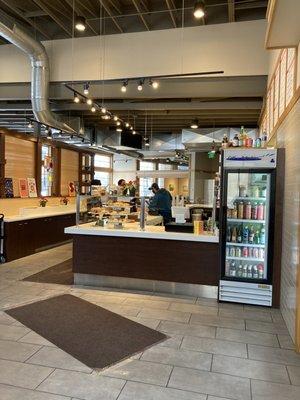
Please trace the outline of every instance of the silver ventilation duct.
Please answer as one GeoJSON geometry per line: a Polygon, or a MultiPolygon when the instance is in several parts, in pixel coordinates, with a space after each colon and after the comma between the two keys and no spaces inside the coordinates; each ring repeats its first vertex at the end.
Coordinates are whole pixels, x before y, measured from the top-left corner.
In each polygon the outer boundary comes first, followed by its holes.
{"type": "Polygon", "coordinates": [[[71,127],[64,123],[57,120],[54,113],[50,109],[48,100],[49,98],[49,80],[50,76],[49,69],[49,60],[44,46],[26,33],[15,24],[10,28],[0,22],[0,36],[13,44],[28,55],[31,61],[32,70],[31,71],[31,99],[33,112],[37,121],[48,126],[70,133],[76,133],[71,127]]]}

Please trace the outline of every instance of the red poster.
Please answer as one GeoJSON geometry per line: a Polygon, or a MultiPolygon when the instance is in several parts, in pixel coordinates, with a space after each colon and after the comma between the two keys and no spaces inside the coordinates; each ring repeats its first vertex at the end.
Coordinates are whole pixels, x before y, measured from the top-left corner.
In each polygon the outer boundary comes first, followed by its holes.
{"type": "Polygon", "coordinates": [[[28,179],[22,178],[20,179],[19,180],[19,194],[21,198],[27,198],[29,197],[28,186],[27,180],[28,179]]]}

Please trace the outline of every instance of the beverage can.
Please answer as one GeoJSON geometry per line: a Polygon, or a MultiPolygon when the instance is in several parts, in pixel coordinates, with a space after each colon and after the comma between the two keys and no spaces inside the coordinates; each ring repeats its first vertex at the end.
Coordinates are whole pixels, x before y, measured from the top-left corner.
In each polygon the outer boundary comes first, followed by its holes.
{"type": "Polygon", "coordinates": [[[244,247],[243,246],[242,255],[244,258],[249,257],[248,247],[244,247]]]}
{"type": "Polygon", "coordinates": [[[265,252],[264,248],[260,248],[259,251],[259,257],[260,259],[264,259],[265,253],[265,252]]]}
{"type": "Polygon", "coordinates": [[[248,278],[252,278],[253,277],[252,272],[252,265],[248,265],[247,272],[247,276],[248,278]]]}
{"type": "Polygon", "coordinates": [[[250,247],[248,249],[248,254],[249,258],[253,258],[253,249],[254,248],[250,247]]]}
{"type": "Polygon", "coordinates": [[[231,209],[231,218],[236,219],[237,217],[238,212],[237,209],[237,205],[235,201],[232,211],[231,209]]]}
{"type": "Polygon", "coordinates": [[[244,211],[244,218],[247,219],[251,219],[251,204],[252,203],[248,202],[245,204],[244,211]]]}

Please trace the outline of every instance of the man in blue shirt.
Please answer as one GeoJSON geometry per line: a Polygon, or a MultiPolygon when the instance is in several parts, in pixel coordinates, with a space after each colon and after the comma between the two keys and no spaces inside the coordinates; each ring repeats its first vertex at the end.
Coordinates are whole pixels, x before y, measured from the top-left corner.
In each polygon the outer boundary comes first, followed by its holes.
{"type": "Polygon", "coordinates": [[[157,183],[153,183],[149,189],[150,190],[154,193],[154,196],[150,199],[149,206],[149,211],[153,211],[156,212],[163,217],[164,225],[169,222],[170,222],[172,217],[171,213],[172,201],[172,197],[170,193],[170,192],[163,188],[160,189],[157,183]]]}

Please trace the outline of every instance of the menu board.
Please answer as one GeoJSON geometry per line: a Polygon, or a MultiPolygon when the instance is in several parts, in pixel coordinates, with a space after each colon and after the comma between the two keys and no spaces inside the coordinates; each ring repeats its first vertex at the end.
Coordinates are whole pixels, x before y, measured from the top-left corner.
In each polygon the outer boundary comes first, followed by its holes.
{"type": "Polygon", "coordinates": [[[37,197],[37,191],[35,178],[27,178],[28,188],[28,193],[30,198],[33,198],[37,197]]]}
{"type": "Polygon", "coordinates": [[[28,198],[29,196],[28,189],[28,185],[27,180],[28,179],[23,178],[19,179],[19,194],[21,198],[28,198]]]}

